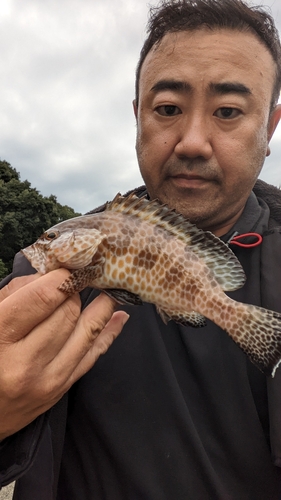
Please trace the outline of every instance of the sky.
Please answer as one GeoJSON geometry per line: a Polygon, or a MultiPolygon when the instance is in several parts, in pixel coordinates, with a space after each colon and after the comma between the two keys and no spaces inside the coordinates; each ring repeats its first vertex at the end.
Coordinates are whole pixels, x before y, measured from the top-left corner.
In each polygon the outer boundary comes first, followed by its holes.
{"type": "MultiPolygon", "coordinates": [[[[20,174],[21,180],[27,180],[45,196],[56,195],[59,202],[83,213],[114,197],[117,192],[124,193],[128,190],[142,184],[135,153],[136,124],[132,109],[135,70],[144,37],[149,4],[156,5],[159,1],[130,0],[0,0],[0,159],[8,161],[20,174]]],[[[281,125],[279,125],[271,144],[271,155],[266,159],[261,178],[275,185],[281,185],[281,125]]],[[[258,1],[269,7],[281,34],[281,0],[258,1]]]]}

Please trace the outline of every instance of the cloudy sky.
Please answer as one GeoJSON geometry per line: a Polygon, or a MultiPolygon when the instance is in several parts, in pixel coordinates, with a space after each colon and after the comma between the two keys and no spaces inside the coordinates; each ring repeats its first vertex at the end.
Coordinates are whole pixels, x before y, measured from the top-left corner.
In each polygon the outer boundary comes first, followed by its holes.
{"type": "MultiPolygon", "coordinates": [[[[131,104],[134,97],[134,73],[144,35],[149,3],[155,6],[156,0],[34,0],[0,0],[0,160],[6,160],[19,171],[22,181],[26,179],[44,195],[55,194],[60,203],[69,205],[78,211],[84,212],[113,197],[117,191],[123,192],[142,183],[137,165],[134,146],[136,129],[131,104]]],[[[276,185],[281,184],[281,127],[280,124],[272,143],[272,154],[266,161],[261,178],[276,185]]],[[[281,0],[258,1],[269,6],[281,33],[281,0]]]]}

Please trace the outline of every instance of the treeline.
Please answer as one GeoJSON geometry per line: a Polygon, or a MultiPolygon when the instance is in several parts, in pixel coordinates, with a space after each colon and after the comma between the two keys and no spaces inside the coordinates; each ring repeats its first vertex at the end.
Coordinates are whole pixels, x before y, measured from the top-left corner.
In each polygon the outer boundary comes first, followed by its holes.
{"type": "Polygon", "coordinates": [[[11,271],[14,255],[21,249],[34,242],[45,230],[63,220],[74,217],[81,214],[75,212],[71,207],[58,203],[56,196],[52,195],[48,197],[43,197],[36,188],[32,188],[30,182],[20,180],[20,174],[6,161],[0,161],[0,280],[11,271]]]}

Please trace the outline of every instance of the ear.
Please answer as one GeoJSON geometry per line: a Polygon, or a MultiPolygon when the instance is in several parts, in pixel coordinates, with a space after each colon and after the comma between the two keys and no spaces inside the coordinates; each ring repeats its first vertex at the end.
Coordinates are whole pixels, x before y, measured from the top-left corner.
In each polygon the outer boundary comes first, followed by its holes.
{"type": "MultiPolygon", "coordinates": [[[[278,104],[272,112],[269,119],[268,126],[268,132],[267,136],[268,140],[268,145],[279,122],[281,118],[281,104],[278,104]]],[[[269,146],[268,146],[266,156],[269,156],[270,154],[270,150],[269,146]]]]}
{"type": "Polygon", "coordinates": [[[133,106],[135,118],[137,119],[138,115],[138,106],[135,98],[133,101],[133,106]]]}

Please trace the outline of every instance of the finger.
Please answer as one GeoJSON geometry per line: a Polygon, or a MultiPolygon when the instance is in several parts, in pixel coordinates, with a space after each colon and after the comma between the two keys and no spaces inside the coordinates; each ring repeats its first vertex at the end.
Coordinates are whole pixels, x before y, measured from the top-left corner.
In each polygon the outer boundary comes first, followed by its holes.
{"type": "Polygon", "coordinates": [[[75,328],[81,312],[81,303],[79,294],[75,294],[69,298],[52,313],[52,315],[47,318],[33,329],[31,333],[22,339],[21,343],[29,363],[31,366],[35,363],[40,363],[42,369],[54,359],[63,347],[69,337],[73,332],[75,328]]]}
{"type": "Polygon", "coordinates": [[[0,342],[14,342],[22,338],[26,335],[37,325],[53,313],[57,307],[67,299],[67,295],[60,291],[58,287],[70,273],[65,269],[58,269],[36,279],[30,282],[7,297],[4,301],[0,303],[0,342]]]}
{"type": "Polygon", "coordinates": [[[36,274],[25,276],[18,277],[13,279],[4,287],[0,290],[0,303],[6,298],[22,287],[31,282],[37,279],[41,276],[40,274],[36,273],[36,274]]]}
{"type": "Polygon", "coordinates": [[[69,378],[69,387],[91,369],[101,355],[105,354],[114,341],[118,336],[121,332],[124,326],[128,320],[130,316],[123,311],[116,311],[110,320],[102,331],[97,337],[92,346],[86,354],[69,378]]]}
{"type": "MultiPolygon", "coordinates": [[[[107,333],[110,324],[109,322],[116,306],[116,302],[106,295],[101,294],[84,310],[79,319],[73,333],[69,338],[65,345],[61,350],[54,362],[54,372],[53,376],[61,383],[69,379],[83,358],[93,345],[101,331],[107,326],[107,333]]],[[[110,325],[114,326],[113,333],[119,334],[122,328],[122,318],[125,313],[120,313],[114,321],[116,322],[110,325]]],[[[111,344],[114,339],[114,335],[109,333],[111,344]]]]}

